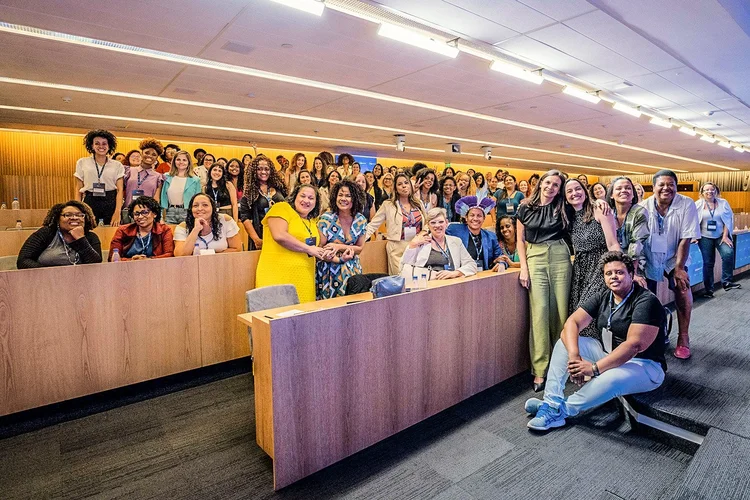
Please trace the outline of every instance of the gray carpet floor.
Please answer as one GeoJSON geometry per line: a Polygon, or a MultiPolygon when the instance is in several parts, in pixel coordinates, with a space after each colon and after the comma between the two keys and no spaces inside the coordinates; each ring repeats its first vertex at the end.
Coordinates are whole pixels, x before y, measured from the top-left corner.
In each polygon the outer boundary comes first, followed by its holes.
{"type": "MultiPolygon", "coordinates": [[[[253,389],[251,375],[241,375],[130,405],[0,441],[0,499],[23,498],[163,498],[228,499],[239,498],[486,499],[547,499],[590,498],[599,500],[667,498],[682,490],[682,498],[694,498],[697,491],[683,489],[692,456],[632,431],[613,403],[571,421],[567,427],[544,434],[531,433],[525,426],[528,419],[522,409],[524,400],[532,396],[527,378],[519,377],[503,383],[277,493],[272,490],[272,462],[255,444],[253,389]]],[[[686,364],[670,358],[670,374],[677,382],[694,375],[701,386],[687,385],[670,401],[659,404],[705,412],[720,429],[746,436],[750,412],[726,414],[744,403],[750,392],[750,384],[736,382],[738,373],[746,377],[750,355],[749,335],[743,336],[746,348],[733,348],[741,334],[748,334],[748,282],[744,291],[718,292],[713,300],[698,300],[692,329],[694,360],[686,364]],[[728,396],[743,394],[742,403],[728,396]]],[[[722,433],[705,453],[725,445],[722,433]]],[[[711,468],[722,467],[709,461],[711,468]]]]}

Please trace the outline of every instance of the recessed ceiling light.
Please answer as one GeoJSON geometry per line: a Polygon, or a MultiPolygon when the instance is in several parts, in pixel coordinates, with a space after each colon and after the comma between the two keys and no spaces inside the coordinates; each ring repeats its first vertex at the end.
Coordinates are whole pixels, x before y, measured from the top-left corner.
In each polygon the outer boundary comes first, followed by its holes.
{"type": "Polygon", "coordinates": [[[571,86],[565,86],[562,91],[563,93],[586,101],[591,103],[596,104],[602,100],[598,95],[598,92],[591,93],[579,88],[571,86]]]}
{"type": "Polygon", "coordinates": [[[541,84],[544,80],[541,70],[535,71],[529,71],[512,64],[500,60],[496,60],[491,63],[490,69],[536,84],[541,84]]]}
{"type": "Polygon", "coordinates": [[[669,120],[662,119],[658,117],[653,117],[650,119],[650,123],[661,127],[668,128],[672,128],[673,125],[671,121],[669,120]]]}
{"type": "Polygon", "coordinates": [[[315,0],[271,0],[277,3],[281,4],[319,16],[321,16],[325,8],[325,4],[321,1],[315,0]]]}
{"type": "Polygon", "coordinates": [[[382,23],[378,31],[378,35],[434,52],[453,58],[458,57],[459,49],[454,46],[448,44],[447,41],[435,39],[420,32],[390,23],[382,23]]]}
{"type": "Polygon", "coordinates": [[[696,136],[696,132],[693,127],[689,127],[681,126],[679,130],[683,133],[692,136],[696,136]]]}
{"type": "Polygon", "coordinates": [[[640,117],[641,113],[639,109],[623,104],[619,102],[615,102],[612,109],[614,109],[637,118],[640,117]]]}

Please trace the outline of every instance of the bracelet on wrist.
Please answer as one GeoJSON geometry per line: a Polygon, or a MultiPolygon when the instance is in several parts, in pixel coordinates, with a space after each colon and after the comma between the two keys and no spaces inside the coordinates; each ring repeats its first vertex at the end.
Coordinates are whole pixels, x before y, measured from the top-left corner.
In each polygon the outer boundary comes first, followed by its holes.
{"type": "Polygon", "coordinates": [[[596,362],[591,365],[592,368],[593,376],[596,377],[600,376],[600,372],[596,362]]]}

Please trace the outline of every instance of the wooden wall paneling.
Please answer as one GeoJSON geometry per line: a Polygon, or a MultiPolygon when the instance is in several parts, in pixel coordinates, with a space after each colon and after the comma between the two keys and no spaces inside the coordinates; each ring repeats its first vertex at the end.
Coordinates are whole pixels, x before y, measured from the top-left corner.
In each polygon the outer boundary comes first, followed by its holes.
{"type": "Polygon", "coordinates": [[[4,230],[0,232],[0,256],[10,256],[17,255],[21,247],[25,241],[35,230],[4,230]]]}
{"type": "Polygon", "coordinates": [[[10,204],[8,204],[8,210],[0,210],[0,226],[11,227],[15,227],[17,220],[21,219],[23,227],[40,227],[48,212],[46,209],[32,209],[10,210],[10,204]]]}
{"type": "Polygon", "coordinates": [[[198,260],[199,282],[200,280],[201,340],[202,361],[204,366],[250,355],[247,327],[237,322],[237,315],[246,312],[245,292],[255,287],[255,273],[260,252],[253,251],[184,258],[180,260],[198,260]]]}
{"type": "Polygon", "coordinates": [[[383,240],[367,241],[360,255],[360,262],[363,268],[363,272],[367,274],[372,273],[388,273],[387,257],[385,249],[387,241],[383,240]]]}
{"type": "Polygon", "coordinates": [[[115,265],[102,264],[0,272],[0,416],[200,367],[199,307],[197,262],[191,259],[166,259],[143,262],[126,262],[115,265]]]}
{"type": "Polygon", "coordinates": [[[271,321],[271,358],[274,425],[274,463],[275,485],[278,489],[379,441],[517,373],[517,363],[504,366],[497,361],[513,357],[528,358],[528,331],[508,332],[505,328],[506,318],[527,316],[526,301],[496,301],[501,313],[486,305],[488,292],[500,296],[500,289],[517,287],[517,273],[488,275],[412,293],[354,304],[271,321]],[[446,304],[460,304],[465,307],[446,308],[446,304]],[[496,342],[498,336],[507,337],[507,341],[496,342]]]}

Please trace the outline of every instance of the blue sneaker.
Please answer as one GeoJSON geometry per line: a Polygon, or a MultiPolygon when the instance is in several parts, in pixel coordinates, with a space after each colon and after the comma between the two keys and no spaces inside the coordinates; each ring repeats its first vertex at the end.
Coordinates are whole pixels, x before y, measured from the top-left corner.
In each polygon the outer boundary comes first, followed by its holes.
{"type": "Polygon", "coordinates": [[[553,408],[546,403],[544,403],[539,406],[535,417],[528,422],[527,427],[534,430],[545,431],[554,428],[565,426],[565,419],[560,410],[553,408]]]}
{"type": "Polygon", "coordinates": [[[524,407],[526,412],[530,414],[535,416],[537,413],[539,408],[544,402],[543,400],[536,398],[529,398],[525,403],[524,407]]]}

